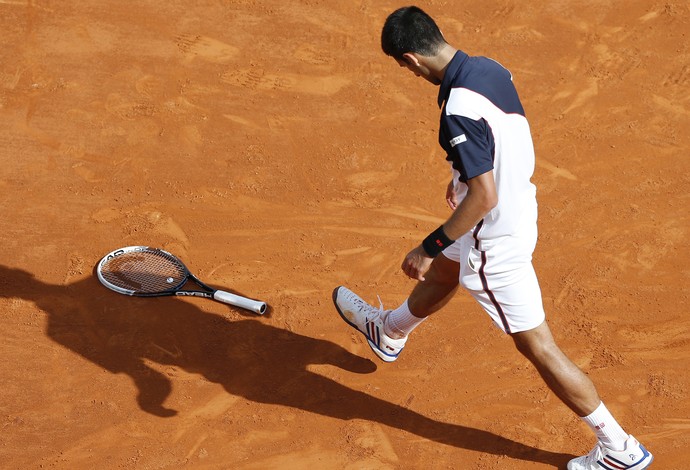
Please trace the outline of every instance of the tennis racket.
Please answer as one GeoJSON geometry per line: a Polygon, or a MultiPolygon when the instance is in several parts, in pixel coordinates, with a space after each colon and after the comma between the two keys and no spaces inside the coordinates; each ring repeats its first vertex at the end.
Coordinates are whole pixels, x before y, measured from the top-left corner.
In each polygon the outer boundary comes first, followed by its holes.
{"type": "Polygon", "coordinates": [[[163,250],[144,246],[129,246],[113,251],[105,256],[98,264],[96,270],[98,278],[103,285],[116,292],[127,295],[145,297],[168,296],[192,296],[208,298],[224,303],[245,309],[261,315],[265,313],[267,308],[266,303],[212,288],[202,282],[187,269],[183,262],[173,255],[163,250]],[[203,290],[184,290],[183,288],[188,281],[193,281],[203,290]]]}

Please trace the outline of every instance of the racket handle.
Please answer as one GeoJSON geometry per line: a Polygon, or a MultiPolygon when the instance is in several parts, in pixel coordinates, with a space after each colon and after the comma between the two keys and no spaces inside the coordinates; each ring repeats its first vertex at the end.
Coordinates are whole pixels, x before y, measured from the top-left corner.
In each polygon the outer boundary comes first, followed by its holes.
{"type": "Polygon", "coordinates": [[[266,312],[267,306],[265,302],[258,301],[220,290],[213,293],[213,299],[230,305],[231,305],[243,308],[251,311],[257,314],[262,315],[266,312]]]}

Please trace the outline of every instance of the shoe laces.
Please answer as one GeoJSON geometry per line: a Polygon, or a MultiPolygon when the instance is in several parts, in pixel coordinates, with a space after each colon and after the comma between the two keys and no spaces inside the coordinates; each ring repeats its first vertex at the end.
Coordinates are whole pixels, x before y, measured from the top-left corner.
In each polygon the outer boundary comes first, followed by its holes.
{"type": "Polygon", "coordinates": [[[356,294],[352,293],[351,301],[357,305],[358,309],[362,312],[369,314],[379,314],[383,313],[383,303],[381,300],[380,296],[377,295],[377,299],[379,300],[379,308],[375,307],[362,299],[356,294]]]}

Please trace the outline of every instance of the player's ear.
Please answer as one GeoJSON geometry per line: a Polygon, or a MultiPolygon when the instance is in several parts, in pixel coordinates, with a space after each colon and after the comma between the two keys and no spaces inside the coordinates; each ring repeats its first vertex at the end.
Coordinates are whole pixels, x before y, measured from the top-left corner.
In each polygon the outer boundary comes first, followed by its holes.
{"type": "Polygon", "coordinates": [[[414,53],[404,53],[402,57],[405,62],[412,66],[419,67],[419,61],[417,57],[414,53]]]}

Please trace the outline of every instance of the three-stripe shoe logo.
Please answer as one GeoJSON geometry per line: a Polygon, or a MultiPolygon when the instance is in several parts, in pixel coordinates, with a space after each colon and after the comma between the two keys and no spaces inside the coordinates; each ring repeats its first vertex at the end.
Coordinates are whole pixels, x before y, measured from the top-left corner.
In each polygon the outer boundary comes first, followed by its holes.
{"type": "Polygon", "coordinates": [[[371,340],[380,348],[380,332],[378,326],[374,322],[367,319],[366,324],[367,334],[371,340]]]}
{"type": "Polygon", "coordinates": [[[600,466],[606,469],[615,470],[624,470],[630,468],[630,466],[609,457],[605,457],[602,461],[599,462],[600,466]]]}

